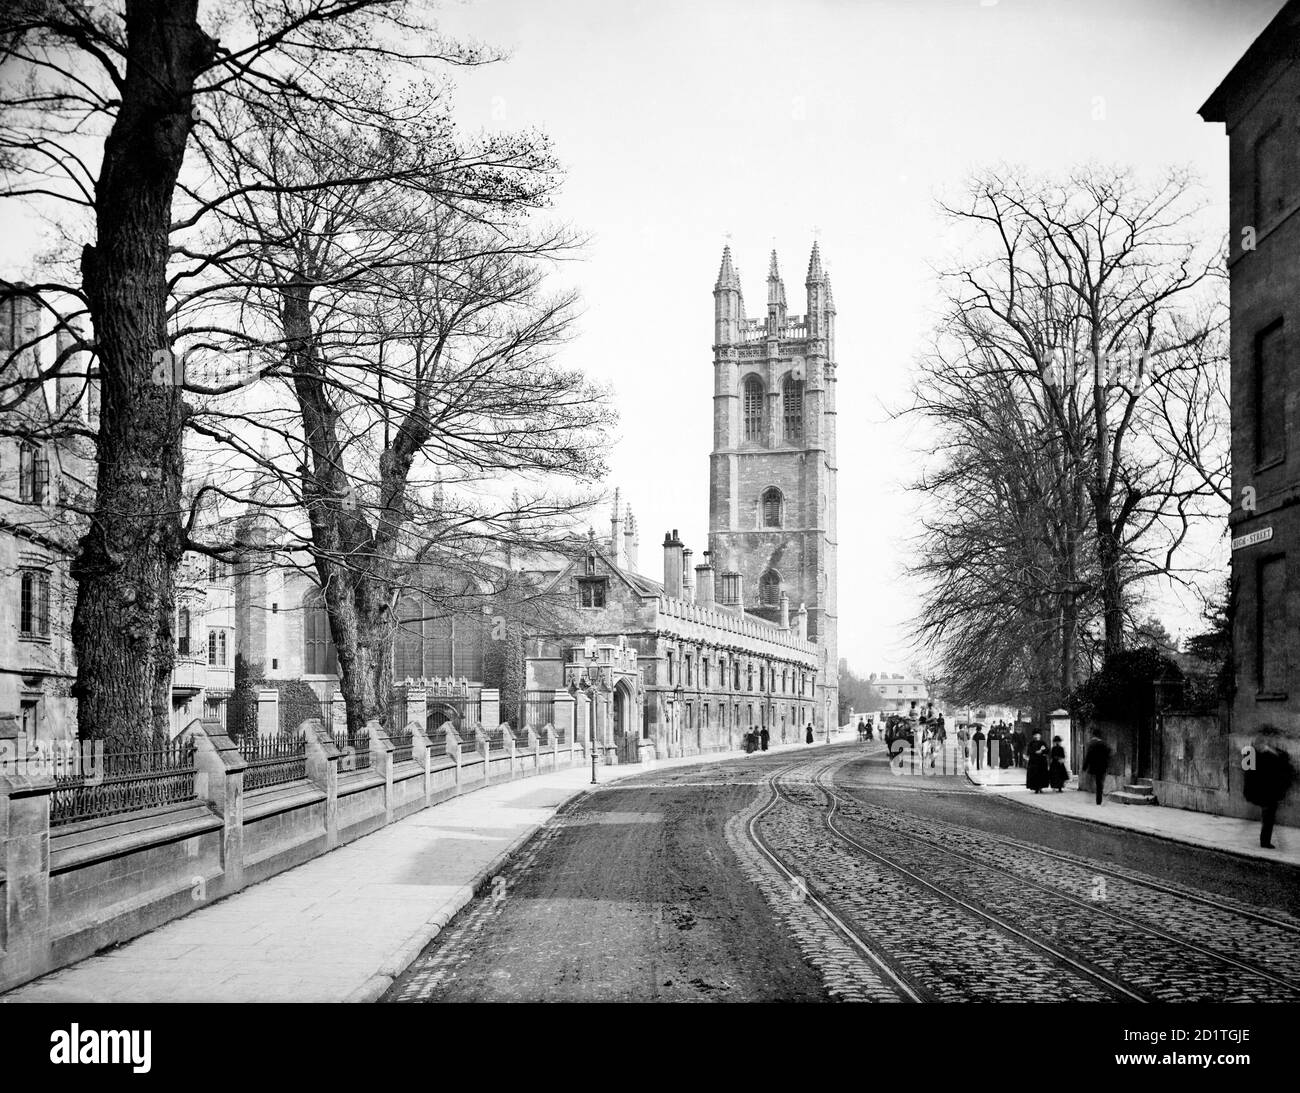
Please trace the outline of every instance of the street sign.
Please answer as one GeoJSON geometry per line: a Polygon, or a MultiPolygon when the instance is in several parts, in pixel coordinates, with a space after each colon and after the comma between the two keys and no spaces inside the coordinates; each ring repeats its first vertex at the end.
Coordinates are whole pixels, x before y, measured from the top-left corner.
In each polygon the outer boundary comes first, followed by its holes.
{"type": "Polygon", "coordinates": [[[1272,539],[1273,527],[1267,527],[1232,540],[1231,547],[1233,551],[1272,539]]]}

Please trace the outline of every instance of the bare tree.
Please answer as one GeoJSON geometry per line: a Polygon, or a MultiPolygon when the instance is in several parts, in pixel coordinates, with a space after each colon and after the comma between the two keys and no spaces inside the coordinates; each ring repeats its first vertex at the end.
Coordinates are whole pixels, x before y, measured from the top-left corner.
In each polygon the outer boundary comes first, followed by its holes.
{"type": "Polygon", "coordinates": [[[81,736],[127,738],[142,732],[166,733],[173,662],[174,571],[186,547],[182,493],[185,429],[189,412],[180,385],[156,382],[160,356],[170,352],[169,308],[172,262],[213,206],[201,196],[179,223],[173,219],[173,204],[201,109],[251,94],[328,104],[340,124],[375,125],[364,103],[352,100],[333,60],[346,57],[359,66],[420,67],[431,61],[478,63],[475,49],[450,48],[438,38],[422,4],[377,0],[284,0],[270,8],[251,0],[205,5],[201,21],[198,0],[162,4],[141,0],[97,4],[84,0],[22,0],[0,13],[5,76],[0,98],[0,162],[8,180],[0,196],[60,208],[66,244],[81,241],[79,269],[36,289],[63,292],[92,323],[93,366],[101,386],[102,414],[95,434],[97,475],[94,504],[73,570],[79,586],[72,631],[78,658],[78,717],[81,736]]]}

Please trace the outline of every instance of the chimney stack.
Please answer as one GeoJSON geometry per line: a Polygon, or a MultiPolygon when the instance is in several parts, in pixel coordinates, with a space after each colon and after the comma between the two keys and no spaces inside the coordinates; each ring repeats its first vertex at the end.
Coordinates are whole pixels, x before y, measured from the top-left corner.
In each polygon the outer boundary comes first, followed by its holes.
{"type": "Polygon", "coordinates": [[[742,576],[739,572],[732,571],[723,573],[721,579],[722,605],[739,609],[743,609],[743,599],[742,576]]]}
{"type": "Polygon", "coordinates": [[[790,627],[789,606],[789,601],[788,594],[783,590],[780,594],[780,598],[779,602],[780,606],[779,624],[781,629],[788,631],[790,627]]]}
{"type": "Polygon", "coordinates": [[[664,569],[663,580],[665,597],[681,599],[683,594],[683,545],[674,529],[671,533],[667,534],[664,541],[664,569]]]}
{"type": "Polygon", "coordinates": [[[695,567],[696,581],[696,602],[702,606],[713,607],[715,603],[714,572],[710,559],[710,552],[706,550],[702,553],[703,563],[695,567]]]}
{"type": "Polygon", "coordinates": [[[692,567],[693,550],[682,548],[682,565],[683,599],[689,602],[694,602],[695,594],[694,573],[692,567]]]}
{"type": "Polygon", "coordinates": [[[801,639],[806,641],[808,637],[808,628],[807,624],[808,618],[807,610],[805,604],[801,603],[799,608],[795,616],[795,628],[797,636],[801,639]]]}

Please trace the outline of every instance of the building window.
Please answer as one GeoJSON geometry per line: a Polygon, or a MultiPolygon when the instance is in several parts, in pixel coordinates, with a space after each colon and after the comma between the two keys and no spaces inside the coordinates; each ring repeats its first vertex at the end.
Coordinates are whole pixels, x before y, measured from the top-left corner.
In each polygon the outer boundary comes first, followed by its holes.
{"type": "Polygon", "coordinates": [[[25,699],[20,702],[20,719],[21,730],[29,742],[39,737],[39,717],[40,707],[39,700],[33,699],[25,699]]]}
{"type": "Polygon", "coordinates": [[[1286,414],[1287,370],[1283,324],[1279,320],[1256,337],[1255,350],[1256,461],[1260,466],[1285,459],[1286,454],[1286,414]]]}
{"type": "Polygon", "coordinates": [[[225,630],[209,630],[208,637],[208,665],[214,667],[224,667],[228,665],[228,638],[225,630]]]}
{"type": "Polygon", "coordinates": [[[684,656],[685,676],[685,686],[693,686],[693,657],[689,654],[684,656]]]}
{"type": "Polygon", "coordinates": [[[1257,228],[1265,226],[1289,207],[1295,199],[1295,180],[1296,168],[1294,147],[1283,123],[1277,123],[1257,140],[1254,150],[1255,195],[1255,224],[1257,228]]]}
{"type": "Polygon", "coordinates": [[[1285,555],[1260,560],[1257,579],[1257,666],[1259,692],[1267,694],[1284,694],[1288,689],[1286,657],[1287,639],[1287,621],[1285,571],[1285,555]]]}
{"type": "Polygon", "coordinates": [[[670,686],[674,684],[675,655],[670,650],[667,654],[667,682],[670,686]]]}
{"type": "Polygon", "coordinates": [[[752,664],[747,666],[747,691],[754,691],[754,668],[752,664]]]}
{"type": "Polygon", "coordinates": [[[781,527],[783,522],[782,506],[783,502],[783,495],[777,487],[771,487],[762,494],[761,500],[763,523],[763,527],[777,528],[781,527]]]}
{"type": "Polygon", "coordinates": [[[328,617],[323,598],[318,590],[314,590],[304,599],[303,606],[304,675],[338,675],[337,653],[330,630],[328,617]]]}
{"type": "Polygon", "coordinates": [[[47,498],[47,490],[49,474],[48,457],[42,448],[25,440],[19,447],[19,502],[30,504],[44,504],[47,498]]]}
{"type": "Polygon", "coordinates": [[[32,637],[37,636],[44,637],[50,634],[50,607],[49,574],[43,571],[30,570],[22,573],[20,585],[20,633],[24,636],[32,637]]]}
{"type": "Polygon", "coordinates": [[[701,658],[702,682],[702,686],[708,688],[710,684],[710,662],[706,655],[701,658]]]}
{"type": "Polygon", "coordinates": [[[803,383],[790,376],[786,376],[782,391],[784,435],[785,439],[792,440],[801,438],[803,434],[802,424],[803,404],[803,383]]]}
{"type": "Polygon", "coordinates": [[[735,690],[741,690],[741,669],[739,661],[733,662],[734,673],[734,681],[733,685],[735,690]]]}
{"type": "Polygon", "coordinates": [[[709,705],[707,702],[702,704],[701,711],[701,728],[705,730],[709,728],[710,719],[709,714],[709,705]]]}
{"type": "Polygon", "coordinates": [[[762,577],[760,581],[760,602],[765,606],[777,606],[779,602],[781,579],[774,571],[768,570],[762,577]]]}
{"type": "Polygon", "coordinates": [[[765,691],[765,683],[766,675],[764,667],[760,667],[759,672],[759,691],[761,692],[765,691]]]}
{"type": "Polygon", "coordinates": [[[177,619],[177,650],[180,655],[188,656],[194,651],[192,647],[193,636],[192,629],[192,616],[189,607],[182,607],[178,610],[177,619]]]}
{"type": "Polygon", "coordinates": [[[606,593],[607,581],[603,578],[579,580],[579,598],[580,606],[586,608],[603,608],[606,604],[606,593]]]}
{"type": "Polygon", "coordinates": [[[757,378],[751,377],[745,381],[743,389],[743,411],[744,423],[743,436],[746,441],[760,441],[763,437],[764,427],[764,394],[762,384],[757,378]]]}
{"type": "Polygon", "coordinates": [[[209,558],[209,583],[222,583],[228,581],[230,576],[230,569],[228,564],[216,558],[209,558]]]}

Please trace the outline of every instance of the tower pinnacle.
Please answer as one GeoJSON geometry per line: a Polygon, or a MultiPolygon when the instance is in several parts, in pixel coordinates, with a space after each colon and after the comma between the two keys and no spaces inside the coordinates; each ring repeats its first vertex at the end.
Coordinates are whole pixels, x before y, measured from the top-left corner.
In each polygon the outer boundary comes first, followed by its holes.
{"type": "Polygon", "coordinates": [[[824,279],[824,273],[822,268],[821,259],[818,242],[815,241],[812,247],[806,281],[810,284],[824,279]]]}
{"type": "Polygon", "coordinates": [[[729,289],[740,290],[740,282],[732,261],[732,257],[729,245],[725,245],[723,252],[720,270],[715,286],[715,290],[729,289]]]}

